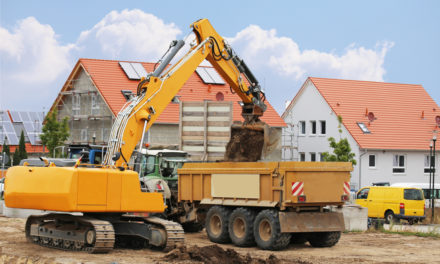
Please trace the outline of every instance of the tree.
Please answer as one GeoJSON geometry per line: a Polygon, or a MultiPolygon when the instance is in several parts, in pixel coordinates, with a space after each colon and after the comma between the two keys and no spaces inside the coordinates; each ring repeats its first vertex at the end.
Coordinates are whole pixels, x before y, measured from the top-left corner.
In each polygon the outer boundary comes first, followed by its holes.
{"type": "Polygon", "coordinates": [[[19,165],[20,161],[20,156],[18,148],[16,148],[13,155],[13,163],[12,165],[14,166],[19,165]]]}
{"type": "Polygon", "coordinates": [[[328,140],[332,149],[334,154],[329,154],[331,153],[327,152],[322,153],[323,159],[325,161],[330,161],[334,162],[336,161],[351,162],[354,166],[355,164],[356,166],[357,162],[354,158],[355,154],[351,152],[351,148],[347,138],[341,138],[342,136],[342,130],[341,126],[342,122],[342,117],[338,115],[338,120],[339,124],[338,126],[338,130],[340,134],[340,139],[337,143],[335,139],[335,138],[332,137],[328,138],[328,140]]]}
{"type": "Polygon", "coordinates": [[[28,155],[27,154],[25,143],[25,140],[24,133],[22,130],[21,133],[20,137],[18,150],[20,159],[20,162],[23,159],[27,159],[28,155]]]}
{"type": "Polygon", "coordinates": [[[6,144],[7,139],[5,136],[4,142],[3,144],[1,153],[5,152],[6,154],[6,156],[8,156],[9,160],[6,164],[5,162],[5,166],[11,166],[11,158],[10,160],[11,156],[10,149],[9,145],[6,144]]]}
{"type": "Polygon", "coordinates": [[[45,122],[42,128],[42,134],[40,137],[44,145],[48,148],[49,152],[49,156],[54,155],[54,149],[58,146],[62,144],[69,136],[68,117],[63,118],[60,122],[57,119],[57,111],[55,110],[49,113],[45,119],[45,122]]]}

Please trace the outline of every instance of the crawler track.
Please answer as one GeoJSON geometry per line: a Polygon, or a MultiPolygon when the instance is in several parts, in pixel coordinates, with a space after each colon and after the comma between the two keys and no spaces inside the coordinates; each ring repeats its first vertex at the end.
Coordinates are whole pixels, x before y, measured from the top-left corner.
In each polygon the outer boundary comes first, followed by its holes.
{"type": "Polygon", "coordinates": [[[178,223],[160,218],[156,217],[148,217],[143,220],[157,228],[165,229],[163,230],[165,231],[167,236],[166,241],[167,241],[165,246],[160,249],[165,252],[169,251],[173,249],[177,246],[181,244],[184,244],[184,231],[181,225],[178,223]]]}
{"type": "Polygon", "coordinates": [[[25,230],[28,241],[46,247],[59,249],[69,251],[85,251],[91,253],[106,253],[112,250],[115,242],[115,235],[112,224],[109,222],[82,216],[78,216],[63,214],[49,214],[41,216],[30,216],[27,220],[25,230]],[[90,231],[89,240],[91,243],[87,243],[87,235],[90,231]]]}

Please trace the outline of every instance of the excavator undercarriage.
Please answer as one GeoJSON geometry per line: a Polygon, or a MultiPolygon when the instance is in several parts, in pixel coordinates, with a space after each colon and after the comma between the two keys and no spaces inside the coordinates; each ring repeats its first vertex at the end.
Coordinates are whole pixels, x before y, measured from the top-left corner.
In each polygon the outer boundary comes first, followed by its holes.
{"type": "Polygon", "coordinates": [[[155,217],[141,217],[122,214],[106,214],[96,213],[80,215],[62,214],[54,213],[40,216],[30,216],[27,220],[25,228],[26,236],[28,241],[42,246],[70,251],[85,251],[91,253],[106,253],[110,251],[115,247],[137,249],[150,247],[164,251],[169,251],[179,245],[184,243],[184,231],[180,224],[170,221],[155,217]]]}

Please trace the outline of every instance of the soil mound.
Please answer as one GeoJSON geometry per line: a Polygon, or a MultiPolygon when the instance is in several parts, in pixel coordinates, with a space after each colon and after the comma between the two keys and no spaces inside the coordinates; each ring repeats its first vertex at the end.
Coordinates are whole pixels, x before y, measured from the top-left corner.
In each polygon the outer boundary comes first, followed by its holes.
{"type": "Polygon", "coordinates": [[[202,247],[195,246],[187,247],[185,246],[177,248],[169,252],[165,257],[166,260],[173,261],[182,261],[186,260],[191,261],[197,261],[209,264],[219,263],[242,264],[260,264],[267,263],[271,264],[282,263],[273,255],[271,255],[265,260],[257,258],[253,258],[248,254],[244,256],[238,253],[233,249],[224,249],[216,245],[212,245],[208,246],[202,247]]]}

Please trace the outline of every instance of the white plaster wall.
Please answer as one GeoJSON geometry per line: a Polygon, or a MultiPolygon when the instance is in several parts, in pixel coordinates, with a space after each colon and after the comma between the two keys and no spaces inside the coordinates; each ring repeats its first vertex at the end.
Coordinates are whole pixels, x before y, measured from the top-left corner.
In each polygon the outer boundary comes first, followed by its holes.
{"type": "MultiPolygon", "coordinates": [[[[375,182],[390,182],[391,184],[399,182],[406,182],[429,183],[429,173],[425,174],[424,171],[424,163],[425,155],[429,155],[429,150],[425,151],[407,151],[379,150],[365,150],[361,152],[366,154],[362,155],[361,168],[361,187],[368,186],[375,182]],[[393,173],[393,156],[397,154],[406,156],[405,163],[405,173],[393,173]],[[370,168],[369,166],[369,154],[376,154],[376,168],[370,168]]],[[[438,175],[439,169],[439,157],[437,153],[436,160],[436,182],[440,182],[440,176],[438,175]]]]}
{"type": "MultiPolygon", "coordinates": [[[[319,153],[332,151],[329,146],[328,138],[333,137],[337,140],[341,138],[347,138],[350,144],[352,151],[356,155],[355,159],[358,160],[359,156],[359,149],[357,143],[342,125],[342,135],[338,131],[338,122],[336,114],[332,110],[316,88],[310,81],[307,81],[304,88],[294,101],[291,109],[284,119],[285,123],[290,123],[294,125],[293,131],[295,135],[292,143],[297,145],[297,151],[294,151],[293,157],[289,155],[289,153],[284,152],[283,160],[299,160],[299,153],[304,152],[306,157],[306,161],[310,161],[310,152],[317,152],[317,159],[319,162],[319,153]],[[299,121],[306,121],[306,135],[299,135],[299,121]],[[311,135],[311,127],[310,123],[311,119],[317,121],[317,135],[311,135]],[[320,135],[320,120],[326,120],[326,135],[320,135]]],[[[353,188],[358,189],[358,167],[355,165],[351,178],[351,184],[353,188]]],[[[284,140],[285,144],[290,142],[284,140]]]]}

